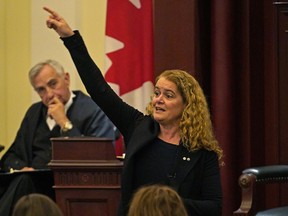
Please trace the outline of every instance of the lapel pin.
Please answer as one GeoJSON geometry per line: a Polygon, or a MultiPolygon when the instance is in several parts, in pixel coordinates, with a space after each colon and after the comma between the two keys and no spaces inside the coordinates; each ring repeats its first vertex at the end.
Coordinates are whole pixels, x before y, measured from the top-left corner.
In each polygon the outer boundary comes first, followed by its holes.
{"type": "Polygon", "coordinates": [[[184,157],[181,159],[185,160],[190,161],[190,158],[188,157],[184,157]]]}

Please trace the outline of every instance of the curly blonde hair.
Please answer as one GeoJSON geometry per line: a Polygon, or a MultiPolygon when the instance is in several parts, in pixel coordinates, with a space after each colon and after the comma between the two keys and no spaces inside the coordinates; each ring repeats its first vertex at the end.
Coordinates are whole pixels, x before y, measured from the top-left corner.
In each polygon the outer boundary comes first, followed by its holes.
{"type": "MultiPolygon", "coordinates": [[[[174,83],[177,87],[183,99],[183,101],[186,106],[183,112],[179,127],[181,140],[184,146],[190,151],[195,151],[204,148],[210,151],[216,152],[220,161],[223,155],[223,151],[220,147],[216,139],[213,131],[212,124],[209,111],[207,102],[204,94],[202,89],[199,84],[193,76],[185,71],[175,69],[177,70],[167,70],[161,73],[156,79],[156,83],[160,78],[164,78],[174,83]]],[[[153,110],[153,105],[151,100],[146,109],[147,113],[152,116],[153,110]]]]}

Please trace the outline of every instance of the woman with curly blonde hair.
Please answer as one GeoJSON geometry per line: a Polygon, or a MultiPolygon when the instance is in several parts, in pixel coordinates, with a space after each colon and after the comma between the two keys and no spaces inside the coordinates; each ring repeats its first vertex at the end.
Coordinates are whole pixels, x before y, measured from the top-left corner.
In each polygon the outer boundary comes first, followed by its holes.
{"type": "Polygon", "coordinates": [[[134,195],[129,209],[128,216],[188,216],[186,209],[181,198],[176,191],[168,186],[162,185],[152,185],[148,186],[144,186],[139,189],[134,195]]]}
{"type": "Polygon", "coordinates": [[[153,95],[150,103],[147,108],[148,114],[143,113],[126,103],[116,94],[105,80],[100,70],[90,56],[79,31],[73,31],[64,19],[54,11],[44,6],[44,8],[50,15],[46,21],[47,27],[55,30],[63,41],[71,56],[88,93],[95,102],[104,112],[119,130],[124,138],[126,151],[121,182],[121,198],[118,212],[118,216],[127,216],[131,199],[134,192],[144,185],[163,184],[174,188],[182,199],[189,215],[198,216],[220,216],[222,208],[222,193],[220,173],[220,162],[223,153],[214,136],[208,106],[202,90],[196,80],[187,72],[180,70],[171,70],[163,72],[156,80],[153,95]]]}
{"type": "MultiPolygon", "coordinates": [[[[181,70],[166,70],[159,75],[156,79],[156,83],[160,78],[164,78],[176,84],[177,88],[183,99],[183,101],[186,106],[182,114],[182,117],[180,121],[179,128],[180,137],[183,144],[189,151],[194,151],[199,149],[204,148],[210,151],[214,151],[218,154],[219,162],[223,155],[223,151],[219,146],[217,141],[214,135],[208,107],[203,91],[196,79],[186,72],[181,70]]],[[[153,116],[153,99],[147,107],[147,113],[153,116]]]]}

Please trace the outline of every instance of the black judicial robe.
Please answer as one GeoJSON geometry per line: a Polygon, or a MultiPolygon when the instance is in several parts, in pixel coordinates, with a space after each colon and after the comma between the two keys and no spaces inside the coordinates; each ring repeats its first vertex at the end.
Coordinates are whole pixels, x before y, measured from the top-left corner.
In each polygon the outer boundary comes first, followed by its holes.
{"type": "MultiPolygon", "coordinates": [[[[49,162],[51,159],[51,154],[44,154],[47,152],[51,151],[50,137],[54,135],[61,136],[60,127],[56,125],[53,129],[51,133],[46,124],[46,117],[47,109],[42,102],[37,102],[29,108],[24,117],[15,139],[11,146],[1,159],[1,172],[9,172],[11,168],[14,169],[19,170],[25,167],[37,167],[37,169],[48,169],[47,164],[36,165],[33,161],[35,153],[33,150],[36,145],[46,148],[45,145],[47,145],[48,150],[43,151],[40,156],[47,157],[43,160],[49,162]],[[45,133],[42,138],[41,133],[45,133]],[[37,143],[39,140],[41,144],[37,143]],[[35,166],[31,163],[33,162],[35,166]]],[[[67,116],[73,124],[73,128],[67,133],[62,135],[74,137],[85,136],[104,137],[114,139],[115,137],[114,125],[103,112],[95,103],[92,99],[80,91],[74,91],[75,97],[73,98],[73,102],[67,111],[67,116]]],[[[16,173],[12,175],[2,174],[2,182],[0,174],[0,216],[9,216],[12,212],[13,207],[19,198],[25,194],[34,193],[42,193],[54,198],[54,192],[52,188],[54,180],[51,171],[43,170],[36,172],[16,173]]]]}

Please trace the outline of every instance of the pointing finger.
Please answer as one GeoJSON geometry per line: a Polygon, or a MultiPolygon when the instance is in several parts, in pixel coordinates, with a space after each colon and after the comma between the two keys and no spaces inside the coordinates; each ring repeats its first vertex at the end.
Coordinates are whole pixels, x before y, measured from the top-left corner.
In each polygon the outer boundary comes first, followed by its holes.
{"type": "Polygon", "coordinates": [[[43,9],[52,15],[54,15],[52,16],[56,19],[59,19],[60,18],[58,14],[56,14],[58,13],[49,8],[45,6],[44,5],[43,9]]]}

